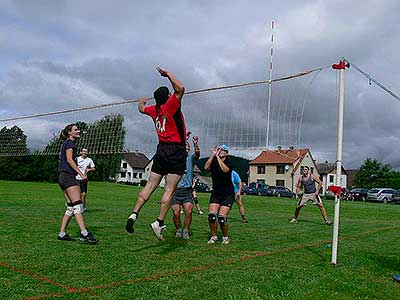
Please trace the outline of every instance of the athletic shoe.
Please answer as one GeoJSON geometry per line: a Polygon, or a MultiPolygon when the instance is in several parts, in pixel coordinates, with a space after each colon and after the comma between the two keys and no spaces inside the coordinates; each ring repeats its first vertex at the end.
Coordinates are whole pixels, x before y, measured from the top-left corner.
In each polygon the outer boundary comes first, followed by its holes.
{"type": "Polygon", "coordinates": [[[58,235],[57,239],[63,241],[74,241],[76,240],[72,238],[67,234],[66,234],[62,237],[61,237],[58,235]]]}
{"type": "Polygon", "coordinates": [[[137,216],[135,213],[132,213],[129,217],[127,221],[126,226],[125,228],[128,233],[133,233],[134,231],[134,226],[137,216]]]}
{"type": "Polygon", "coordinates": [[[225,245],[229,244],[230,242],[230,240],[228,236],[224,237],[222,237],[222,244],[225,245]]]}
{"type": "Polygon", "coordinates": [[[213,236],[209,239],[208,244],[214,244],[218,241],[218,237],[217,236],[213,236]]]}
{"type": "Polygon", "coordinates": [[[83,213],[85,213],[89,211],[87,210],[89,209],[85,208],[83,209],[83,213]]]}
{"type": "Polygon", "coordinates": [[[204,214],[202,210],[199,210],[198,213],[199,215],[203,215],[204,214]]]}
{"type": "Polygon", "coordinates": [[[248,221],[245,215],[244,217],[243,215],[242,219],[242,223],[248,223],[248,221]]]}
{"type": "Polygon", "coordinates": [[[153,232],[157,238],[157,239],[161,241],[164,240],[163,232],[166,228],[166,226],[165,225],[161,226],[159,226],[159,224],[157,220],[151,224],[150,225],[151,228],[153,232]]]}
{"type": "Polygon", "coordinates": [[[185,212],[182,210],[180,210],[180,214],[183,214],[185,212]]]}
{"type": "Polygon", "coordinates": [[[182,231],[183,230],[180,229],[176,230],[176,232],[175,237],[178,238],[182,238],[183,237],[182,232],[182,231]]]}
{"type": "Polygon", "coordinates": [[[85,236],[81,234],[80,238],[80,242],[81,241],[88,244],[98,244],[99,242],[99,240],[95,239],[92,233],[91,232],[87,232],[89,233],[85,236]]]}
{"type": "Polygon", "coordinates": [[[333,224],[334,223],[329,220],[326,220],[325,222],[326,226],[327,224],[328,226],[333,224]]]}
{"type": "Polygon", "coordinates": [[[294,224],[298,223],[297,222],[297,219],[296,218],[292,218],[289,223],[294,224]]]}
{"type": "Polygon", "coordinates": [[[186,240],[189,240],[190,236],[189,235],[189,231],[185,229],[184,229],[182,233],[182,238],[186,240]]]}

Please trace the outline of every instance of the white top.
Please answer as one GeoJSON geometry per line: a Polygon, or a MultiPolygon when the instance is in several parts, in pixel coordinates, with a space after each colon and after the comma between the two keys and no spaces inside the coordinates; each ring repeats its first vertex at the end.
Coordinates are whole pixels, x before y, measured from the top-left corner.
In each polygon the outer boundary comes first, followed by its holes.
{"type": "MultiPolygon", "coordinates": [[[[86,175],[88,166],[89,167],[94,169],[95,165],[92,159],[88,157],[84,158],[81,156],[80,155],[77,159],[77,163],[78,167],[82,173],[86,175]]],[[[81,176],[78,174],[76,177],[77,180],[82,180],[81,176]]]]}

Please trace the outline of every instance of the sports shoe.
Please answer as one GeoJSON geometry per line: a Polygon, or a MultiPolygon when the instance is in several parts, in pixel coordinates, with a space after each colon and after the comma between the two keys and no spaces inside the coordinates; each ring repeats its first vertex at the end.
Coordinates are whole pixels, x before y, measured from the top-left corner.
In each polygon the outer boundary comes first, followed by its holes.
{"type": "Polygon", "coordinates": [[[128,217],[128,219],[126,225],[126,227],[125,228],[128,233],[133,233],[134,231],[134,225],[137,218],[137,214],[133,213],[128,217]]]}
{"type": "Polygon", "coordinates": [[[289,223],[294,224],[298,223],[297,222],[297,219],[296,218],[292,218],[289,223]]]}
{"type": "Polygon", "coordinates": [[[182,238],[186,240],[189,240],[190,239],[189,232],[188,230],[184,229],[182,232],[182,238]]]}
{"type": "Polygon", "coordinates": [[[185,212],[182,210],[180,210],[180,214],[183,214],[185,212]]]}
{"type": "Polygon", "coordinates": [[[85,236],[81,234],[80,238],[80,242],[81,241],[88,244],[98,244],[99,242],[99,240],[95,239],[92,233],[91,232],[87,232],[89,233],[85,236]]]}
{"type": "Polygon", "coordinates": [[[183,237],[182,232],[182,231],[183,230],[180,229],[176,230],[176,232],[175,237],[178,238],[182,238],[183,237]]]}
{"type": "Polygon", "coordinates": [[[199,210],[198,213],[199,215],[203,215],[204,214],[202,210],[199,210]]]}
{"type": "Polygon", "coordinates": [[[230,240],[228,236],[224,237],[226,236],[222,237],[222,244],[225,245],[229,244],[230,242],[230,240]]]}
{"type": "Polygon", "coordinates": [[[242,216],[242,223],[248,223],[248,221],[246,217],[247,216],[242,216]]]}
{"type": "Polygon", "coordinates": [[[218,241],[218,237],[216,236],[211,236],[210,240],[209,238],[208,244],[214,244],[218,241]]]}
{"type": "Polygon", "coordinates": [[[57,239],[63,241],[74,241],[76,240],[72,238],[67,234],[66,234],[62,237],[61,237],[58,235],[57,239]]]}
{"type": "Polygon", "coordinates": [[[89,210],[85,207],[83,210],[83,213],[87,213],[88,211],[89,210]]]}
{"type": "Polygon", "coordinates": [[[164,240],[163,232],[166,228],[166,225],[161,226],[160,227],[158,222],[156,219],[156,221],[150,224],[150,226],[153,232],[159,241],[164,240]]]}
{"type": "Polygon", "coordinates": [[[328,226],[333,224],[334,223],[329,220],[326,220],[325,222],[326,226],[327,224],[328,226]]]}

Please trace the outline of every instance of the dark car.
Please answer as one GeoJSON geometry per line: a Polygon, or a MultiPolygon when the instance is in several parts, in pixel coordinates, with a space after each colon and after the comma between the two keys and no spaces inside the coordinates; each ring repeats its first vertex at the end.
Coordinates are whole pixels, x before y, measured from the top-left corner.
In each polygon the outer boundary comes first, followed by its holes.
{"type": "Polygon", "coordinates": [[[398,190],[394,193],[393,193],[391,201],[393,202],[391,203],[400,204],[400,190],[398,190]]]}
{"type": "Polygon", "coordinates": [[[195,186],[195,190],[198,192],[210,192],[211,190],[209,186],[203,182],[197,181],[195,186]]]}
{"type": "Polygon", "coordinates": [[[252,195],[267,196],[273,196],[273,192],[272,191],[268,185],[262,182],[251,182],[247,187],[246,189],[241,192],[244,194],[252,195]]]}
{"type": "Polygon", "coordinates": [[[366,201],[367,197],[367,195],[368,189],[364,188],[355,188],[351,190],[350,191],[347,196],[347,199],[353,201],[366,201]]]}
{"type": "Polygon", "coordinates": [[[278,197],[284,197],[293,198],[295,197],[295,193],[294,193],[289,189],[283,186],[276,186],[275,188],[274,195],[278,197]]]}

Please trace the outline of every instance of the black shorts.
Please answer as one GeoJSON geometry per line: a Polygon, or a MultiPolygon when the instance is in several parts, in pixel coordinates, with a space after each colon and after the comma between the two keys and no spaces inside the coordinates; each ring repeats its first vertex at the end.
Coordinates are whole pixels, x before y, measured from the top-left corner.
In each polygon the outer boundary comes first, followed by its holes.
{"type": "Polygon", "coordinates": [[[59,175],[59,185],[60,187],[63,191],[72,186],[78,186],[80,185],[78,180],[76,179],[76,175],[71,174],[66,172],[60,172],[59,175]]]}
{"type": "Polygon", "coordinates": [[[83,181],[85,180],[78,180],[80,185],[81,193],[87,193],[88,180],[87,182],[87,180],[83,181]]]}
{"type": "Polygon", "coordinates": [[[186,160],[187,156],[186,149],[185,145],[178,144],[174,143],[159,143],[157,147],[157,151],[153,158],[152,172],[162,175],[172,174],[183,175],[186,170],[186,160]]]}
{"type": "Polygon", "coordinates": [[[223,196],[219,195],[215,195],[211,194],[209,203],[211,204],[212,203],[218,204],[221,206],[226,206],[230,208],[231,208],[235,200],[235,196],[234,194],[230,195],[225,195],[223,196]]]}

